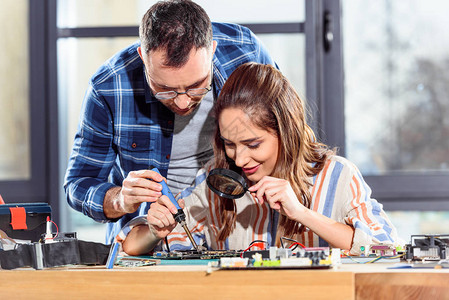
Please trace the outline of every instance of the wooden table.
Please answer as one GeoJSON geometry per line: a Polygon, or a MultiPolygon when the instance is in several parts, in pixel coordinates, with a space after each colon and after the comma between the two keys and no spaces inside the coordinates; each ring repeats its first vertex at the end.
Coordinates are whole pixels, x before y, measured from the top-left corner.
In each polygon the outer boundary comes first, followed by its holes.
{"type": "Polygon", "coordinates": [[[325,270],[240,270],[236,271],[218,270],[207,272],[207,266],[196,265],[186,266],[174,266],[164,265],[133,268],[116,267],[110,270],[100,267],[71,267],[41,270],[26,269],[6,271],[0,271],[0,299],[242,299],[383,299],[449,299],[449,269],[386,269],[392,264],[380,263],[378,264],[344,264],[335,269],[325,270]]]}

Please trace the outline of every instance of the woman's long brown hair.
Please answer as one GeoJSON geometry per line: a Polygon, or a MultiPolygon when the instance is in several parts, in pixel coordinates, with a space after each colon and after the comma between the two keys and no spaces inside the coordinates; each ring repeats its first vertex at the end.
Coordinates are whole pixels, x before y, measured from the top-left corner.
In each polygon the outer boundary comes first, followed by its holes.
{"type": "MultiPolygon", "coordinates": [[[[233,169],[238,172],[242,173],[226,155],[220,131],[227,129],[218,127],[218,120],[222,111],[227,108],[239,108],[247,115],[254,125],[277,136],[279,140],[279,148],[277,162],[275,169],[271,176],[288,180],[300,202],[310,209],[311,194],[309,190],[312,184],[310,179],[321,171],[328,156],[333,153],[327,146],[317,141],[313,132],[306,122],[306,111],[302,100],[289,82],[280,71],[271,66],[254,63],[247,63],[238,67],[227,80],[218,98],[214,108],[216,120],[216,130],[214,140],[215,167],[233,169]]],[[[220,203],[222,227],[219,233],[218,240],[225,240],[235,227],[236,217],[235,201],[221,198],[220,203]]],[[[282,215],[279,221],[277,242],[281,236],[292,237],[303,230],[298,223],[282,215]]]]}

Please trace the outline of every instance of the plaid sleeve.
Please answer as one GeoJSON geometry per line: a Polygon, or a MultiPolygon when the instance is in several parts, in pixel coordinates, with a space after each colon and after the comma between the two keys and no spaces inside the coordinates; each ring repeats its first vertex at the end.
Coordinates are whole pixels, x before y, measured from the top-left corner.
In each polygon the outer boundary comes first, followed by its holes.
{"type": "Polygon", "coordinates": [[[113,131],[111,117],[105,104],[92,86],[90,85],[84,100],[78,130],[75,137],[73,149],[70,157],[66,174],[64,186],[68,203],[74,209],[81,212],[99,222],[109,222],[103,212],[103,202],[106,192],[115,185],[108,183],[108,177],[113,164],[116,158],[116,154],[111,146],[113,137],[113,131]]]}

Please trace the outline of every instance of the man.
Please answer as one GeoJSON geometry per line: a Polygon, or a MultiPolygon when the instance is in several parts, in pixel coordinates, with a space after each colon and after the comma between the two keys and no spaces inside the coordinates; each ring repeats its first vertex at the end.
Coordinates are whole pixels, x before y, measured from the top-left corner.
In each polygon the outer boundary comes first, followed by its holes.
{"type": "Polygon", "coordinates": [[[143,17],[140,27],[140,41],[119,52],[99,68],[92,78],[83,103],[80,121],[67,171],[64,185],[69,206],[100,222],[108,222],[107,242],[111,242],[122,226],[136,215],[146,214],[150,204],[161,196],[161,187],[159,183],[165,176],[173,194],[190,185],[198,169],[212,157],[211,139],[215,123],[209,112],[225,81],[235,68],[248,61],[274,65],[273,61],[255,36],[247,29],[233,24],[211,23],[205,11],[191,0],[160,1],[152,6],[143,17]],[[150,170],[157,167],[163,176],[150,170]]]}

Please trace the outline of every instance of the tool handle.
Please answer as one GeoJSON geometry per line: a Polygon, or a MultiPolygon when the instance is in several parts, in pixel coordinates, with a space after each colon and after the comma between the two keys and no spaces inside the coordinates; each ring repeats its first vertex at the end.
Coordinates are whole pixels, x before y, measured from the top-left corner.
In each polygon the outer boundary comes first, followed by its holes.
{"type": "MultiPolygon", "coordinates": [[[[161,193],[169,198],[170,200],[175,206],[178,210],[182,210],[175,198],[171,192],[168,186],[164,180],[160,181],[162,182],[158,182],[162,185],[162,189],[161,193]]],[[[154,171],[160,174],[159,170],[157,168],[153,168],[152,171],[154,171]]]]}

